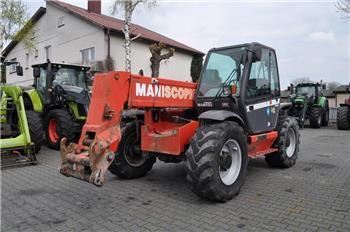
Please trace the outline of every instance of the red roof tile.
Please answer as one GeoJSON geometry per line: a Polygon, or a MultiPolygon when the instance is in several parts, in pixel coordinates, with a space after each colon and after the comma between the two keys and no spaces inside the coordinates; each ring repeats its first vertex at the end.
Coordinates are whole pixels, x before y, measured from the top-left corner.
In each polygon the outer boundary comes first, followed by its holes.
{"type": "MultiPolygon", "coordinates": [[[[49,4],[64,8],[64,9],[77,15],[90,22],[95,24],[100,27],[121,32],[124,26],[124,22],[125,21],[101,14],[97,14],[92,12],[90,12],[86,9],[81,8],[70,4],[59,1],[47,1],[47,4],[49,4]]],[[[162,35],[143,27],[136,24],[131,24],[132,35],[137,36],[135,35],[141,34],[140,38],[142,38],[154,42],[162,42],[170,46],[184,50],[195,54],[204,55],[204,53],[200,51],[162,35]]]]}

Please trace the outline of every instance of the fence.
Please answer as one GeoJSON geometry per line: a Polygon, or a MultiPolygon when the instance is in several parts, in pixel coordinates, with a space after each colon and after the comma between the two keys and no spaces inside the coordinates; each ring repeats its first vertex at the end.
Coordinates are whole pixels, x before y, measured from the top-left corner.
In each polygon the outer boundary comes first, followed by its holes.
{"type": "Polygon", "coordinates": [[[332,122],[336,122],[337,118],[337,107],[330,107],[329,110],[329,121],[332,122]]]}

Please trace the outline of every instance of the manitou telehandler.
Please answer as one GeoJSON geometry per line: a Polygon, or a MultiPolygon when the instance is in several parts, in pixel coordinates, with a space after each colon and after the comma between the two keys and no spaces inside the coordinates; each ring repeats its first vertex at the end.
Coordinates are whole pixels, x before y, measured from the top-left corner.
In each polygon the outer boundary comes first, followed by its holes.
{"type": "Polygon", "coordinates": [[[78,144],[72,143],[68,144],[65,138],[61,142],[61,164],[60,171],[63,175],[70,176],[90,182],[100,187],[104,182],[105,174],[108,169],[114,174],[127,179],[143,176],[151,169],[157,158],[166,162],[174,162],[185,161],[188,179],[194,192],[204,198],[216,201],[226,201],[238,194],[245,178],[249,158],[264,156],[269,165],[284,168],[292,167],[296,161],[299,149],[299,130],[297,122],[285,113],[290,105],[280,106],[280,85],[275,51],[271,48],[257,43],[239,45],[209,50],[198,84],[159,78],[151,78],[124,72],[112,72],[95,75],[89,112],[78,144]],[[122,119],[122,112],[126,109],[143,109],[143,115],[136,115],[133,120],[122,119]]]}

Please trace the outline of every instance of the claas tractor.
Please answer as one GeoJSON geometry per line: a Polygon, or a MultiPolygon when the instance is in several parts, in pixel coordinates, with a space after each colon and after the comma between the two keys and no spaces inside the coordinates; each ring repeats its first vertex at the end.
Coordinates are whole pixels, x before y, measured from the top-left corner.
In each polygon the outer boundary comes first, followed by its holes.
{"type": "Polygon", "coordinates": [[[87,181],[99,186],[103,185],[107,170],[121,178],[128,179],[144,176],[150,170],[157,159],[167,162],[184,162],[189,182],[194,193],[205,199],[223,202],[231,199],[239,193],[247,172],[248,159],[264,156],[268,164],[274,167],[287,168],[294,166],[298,156],[300,136],[297,122],[286,114],[291,104],[280,105],[280,85],[275,50],[258,43],[250,43],[241,45],[211,49],[208,54],[198,84],[167,79],[146,77],[125,72],[112,72],[95,75],[89,112],[78,143],[67,143],[66,139],[61,140],[61,163],[60,172],[64,175],[87,181]],[[129,109],[142,110],[142,115],[136,114],[133,119],[123,118],[123,111],[129,109]]]}
{"type": "Polygon", "coordinates": [[[339,104],[341,105],[337,108],[337,128],[341,130],[349,130],[350,128],[350,97],[348,98],[347,98],[343,104],[339,104]]]}
{"type": "Polygon", "coordinates": [[[64,137],[71,141],[76,141],[79,137],[83,125],[85,121],[90,101],[90,95],[88,86],[90,82],[89,71],[89,67],[85,66],[65,64],[63,63],[53,63],[49,62],[33,65],[34,88],[24,90],[24,99],[26,108],[42,113],[42,122],[49,147],[58,150],[60,146],[60,140],[64,137]]]}
{"type": "MultiPolygon", "coordinates": [[[[40,116],[39,114],[31,110],[26,110],[24,106],[23,93],[21,87],[9,85],[0,85],[0,111],[1,137],[0,141],[1,161],[1,167],[25,164],[37,164],[36,154],[40,151],[43,138],[43,131],[40,116]]],[[[23,70],[21,66],[17,65],[16,68],[17,73],[20,77],[23,73],[23,70]]],[[[16,65],[14,62],[2,62],[2,69],[6,65],[16,65]]]]}
{"type": "Polygon", "coordinates": [[[289,111],[289,115],[296,118],[298,122],[300,128],[303,128],[306,120],[308,119],[310,124],[310,128],[319,128],[322,126],[328,126],[329,118],[329,106],[328,101],[325,96],[322,95],[321,89],[325,89],[325,85],[322,85],[318,83],[302,83],[295,86],[291,85],[288,89],[291,91],[291,95],[290,99],[292,106],[289,111]]]}

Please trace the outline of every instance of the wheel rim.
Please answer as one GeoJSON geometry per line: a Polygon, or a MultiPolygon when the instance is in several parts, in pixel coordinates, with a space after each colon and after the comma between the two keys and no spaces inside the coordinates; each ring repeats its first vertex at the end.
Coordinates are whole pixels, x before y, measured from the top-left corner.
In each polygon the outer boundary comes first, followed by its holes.
{"type": "Polygon", "coordinates": [[[132,136],[128,136],[127,140],[125,144],[126,144],[124,149],[125,159],[130,166],[135,167],[139,167],[143,165],[146,162],[147,158],[143,153],[141,150],[141,144],[139,140],[140,139],[135,139],[134,136],[130,135],[132,136]]]}
{"type": "Polygon", "coordinates": [[[48,132],[49,138],[52,143],[56,143],[59,139],[59,136],[57,132],[57,123],[56,119],[50,119],[48,127],[48,132]]]}
{"type": "Polygon", "coordinates": [[[291,158],[294,155],[296,143],[296,134],[294,130],[295,129],[290,128],[288,131],[287,138],[286,151],[287,157],[291,158]]]}
{"type": "Polygon", "coordinates": [[[225,185],[232,185],[237,179],[239,175],[241,169],[242,159],[241,150],[239,145],[237,141],[231,139],[227,141],[226,141],[222,148],[220,153],[220,157],[224,156],[228,157],[232,160],[231,161],[229,166],[224,168],[220,166],[219,170],[219,174],[222,181],[225,185]]]}

